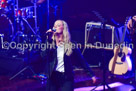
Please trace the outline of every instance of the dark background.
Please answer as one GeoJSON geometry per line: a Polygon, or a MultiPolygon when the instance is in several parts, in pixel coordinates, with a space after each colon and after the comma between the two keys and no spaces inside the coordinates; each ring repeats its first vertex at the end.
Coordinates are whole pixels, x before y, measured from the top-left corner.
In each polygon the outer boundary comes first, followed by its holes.
{"type": "Polygon", "coordinates": [[[135,7],[134,9],[135,3],[136,1],[132,0],[66,0],[66,2],[64,2],[62,9],[63,7],[63,19],[66,19],[68,22],[72,30],[73,28],[78,29],[84,29],[85,22],[97,20],[98,22],[99,20],[92,12],[93,10],[98,11],[101,15],[103,17],[106,19],[108,19],[112,18],[116,20],[116,21],[120,23],[124,23],[126,15],[127,16],[132,15],[132,12],[133,14],[135,7]]]}
{"type": "Polygon", "coordinates": [[[127,16],[131,16],[135,14],[136,10],[135,5],[136,1],[134,0],[50,0],[50,14],[49,21],[51,22],[47,22],[47,20],[46,3],[47,5],[46,1],[40,5],[45,5],[44,7],[45,13],[43,24],[45,25],[44,28],[46,30],[41,30],[41,32],[42,32],[46,31],[47,27],[46,28],[47,24],[48,23],[50,27],[48,28],[52,28],[53,24],[56,19],[63,19],[68,23],[70,31],[72,35],[73,40],[79,41],[79,39],[81,43],[82,42],[84,41],[84,36],[85,26],[86,22],[94,21],[98,22],[96,21],[101,22],[101,20],[91,11],[95,11],[99,12],[102,17],[106,20],[107,20],[106,24],[115,25],[109,20],[113,19],[118,23],[122,25],[123,25],[127,16]],[[55,15],[54,13],[55,11],[54,7],[57,6],[58,6],[56,10],[56,18],[55,15]],[[80,35],[80,39],[79,37],[80,35]]]}
{"type": "MultiPolygon", "coordinates": [[[[136,4],[135,6],[136,1],[134,0],[49,0],[50,4],[49,11],[49,17],[47,17],[48,12],[47,11],[47,0],[45,0],[43,3],[39,4],[37,4],[38,25],[40,28],[40,32],[42,33],[48,29],[53,27],[53,24],[55,20],[60,19],[64,19],[68,24],[71,32],[76,31],[84,32],[85,30],[85,26],[86,22],[95,21],[102,21],[91,11],[98,11],[102,18],[103,18],[108,21],[105,23],[113,25],[111,24],[113,23],[109,20],[113,19],[118,23],[122,24],[123,25],[127,16],[131,16],[135,14],[136,10],[136,4]],[[47,24],[49,24],[49,28],[48,26],[47,24]],[[50,21],[47,21],[48,20],[50,21]]],[[[18,0],[19,2],[19,8],[33,6],[32,0],[18,0]]]]}

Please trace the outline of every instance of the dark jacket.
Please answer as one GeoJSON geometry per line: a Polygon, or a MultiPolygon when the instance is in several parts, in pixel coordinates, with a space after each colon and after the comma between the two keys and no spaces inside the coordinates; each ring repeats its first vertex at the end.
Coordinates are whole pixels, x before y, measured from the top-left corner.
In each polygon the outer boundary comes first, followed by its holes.
{"type": "MultiPolygon", "coordinates": [[[[85,69],[85,70],[91,77],[95,75],[94,74],[89,67],[87,63],[81,53],[79,49],[76,48],[71,51],[73,51],[71,55],[69,56],[68,57],[65,53],[64,56],[64,63],[65,73],[64,73],[67,78],[73,79],[74,75],[73,74],[73,67],[76,66],[80,66],[85,69]]],[[[45,50],[46,51],[41,52],[42,60],[45,60],[46,62],[45,69],[45,73],[47,77],[50,77],[52,73],[55,69],[57,64],[57,48],[53,48],[49,49],[49,48],[45,50]]]]}

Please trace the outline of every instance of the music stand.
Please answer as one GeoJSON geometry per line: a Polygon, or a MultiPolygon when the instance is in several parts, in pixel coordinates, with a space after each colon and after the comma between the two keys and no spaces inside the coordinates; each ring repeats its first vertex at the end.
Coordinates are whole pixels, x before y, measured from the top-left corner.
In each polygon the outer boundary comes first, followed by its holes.
{"type": "MultiPolygon", "coordinates": [[[[103,56],[102,54],[103,59],[102,63],[103,62],[102,68],[103,66],[103,81],[91,90],[92,91],[93,91],[98,87],[101,85],[103,85],[103,91],[105,91],[105,86],[108,86],[106,87],[110,90],[108,91],[111,91],[111,89],[109,85],[108,85],[106,81],[106,76],[105,78],[106,74],[106,67],[104,65],[106,64],[105,55],[104,57],[105,53],[105,48],[103,51],[103,56]]],[[[98,12],[94,11],[92,12],[100,19],[102,23],[101,26],[101,30],[105,31],[106,27],[105,29],[106,25],[106,21],[98,12]]],[[[102,40],[105,44],[105,32],[103,35],[103,40],[102,40]]]]}
{"type": "Polygon", "coordinates": [[[35,74],[35,73],[30,66],[27,66],[25,67],[21,70],[11,77],[8,79],[11,80],[13,79],[23,72],[28,69],[30,69],[33,74],[35,74]]]}
{"type": "MultiPolygon", "coordinates": [[[[30,67],[31,63],[30,61],[31,57],[30,59],[31,53],[29,51],[29,49],[26,55],[28,56],[24,57],[23,55],[24,60],[23,64],[24,62],[23,66],[20,71],[19,71],[11,77],[8,79],[11,80],[13,79],[28,69],[32,72],[33,75],[36,74],[33,70],[31,66],[30,67]]],[[[23,73],[23,75],[24,75],[24,74],[23,73]]]]}
{"type": "MultiPolygon", "coordinates": [[[[107,86],[109,90],[110,91],[111,91],[111,89],[109,85],[107,84],[106,79],[106,69],[107,71],[105,64],[106,64],[105,55],[105,49],[103,49],[102,54],[103,54],[102,57],[102,66],[103,70],[102,68],[103,72],[103,81],[91,90],[92,91],[94,91],[98,86],[103,85],[103,91],[105,91],[105,86],[107,86]]],[[[105,28],[104,29],[105,25],[105,23],[103,26],[103,31],[105,28]]],[[[104,39],[105,41],[105,37],[103,37],[104,39]]]]}

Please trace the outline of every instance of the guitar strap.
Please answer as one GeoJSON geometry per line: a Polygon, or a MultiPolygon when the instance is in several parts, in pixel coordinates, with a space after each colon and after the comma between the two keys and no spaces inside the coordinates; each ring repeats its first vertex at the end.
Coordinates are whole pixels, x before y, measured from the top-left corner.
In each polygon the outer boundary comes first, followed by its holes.
{"type": "Polygon", "coordinates": [[[116,28],[114,29],[117,31],[114,31],[115,41],[116,43],[120,43],[118,35],[120,35],[116,33],[118,33],[118,29],[116,28]]]}
{"type": "Polygon", "coordinates": [[[128,20],[132,17],[128,16],[130,17],[126,17],[126,20],[124,25],[123,34],[122,31],[122,27],[121,27],[117,29],[117,27],[115,32],[114,30],[115,42],[117,42],[119,44],[123,43],[124,42],[127,30],[127,24],[128,20]],[[121,29],[120,30],[120,28],[121,28],[121,29]]]}
{"type": "Polygon", "coordinates": [[[123,43],[125,38],[127,28],[127,24],[128,20],[132,17],[128,16],[130,17],[126,17],[126,22],[124,26],[124,29],[122,39],[120,43],[123,43]]]}
{"type": "Polygon", "coordinates": [[[124,26],[124,29],[122,39],[120,42],[120,44],[124,42],[126,33],[126,26],[124,26]]]}

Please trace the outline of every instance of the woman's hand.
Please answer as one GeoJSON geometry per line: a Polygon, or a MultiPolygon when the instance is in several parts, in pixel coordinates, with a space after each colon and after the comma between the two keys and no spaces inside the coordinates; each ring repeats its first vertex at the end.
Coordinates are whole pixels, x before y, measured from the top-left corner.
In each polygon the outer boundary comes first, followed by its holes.
{"type": "Polygon", "coordinates": [[[55,32],[53,31],[51,30],[53,29],[50,29],[46,31],[47,38],[50,40],[51,40],[55,32]]]}
{"type": "Polygon", "coordinates": [[[50,29],[46,31],[46,33],[50,33],[48,32],[53,33],[52,29],[50,29]]]}
{"type": "Polygon", "coordinates": [[[92,77],[93,84],[96,83],[97,80],[95,76],[92,77]]]}

